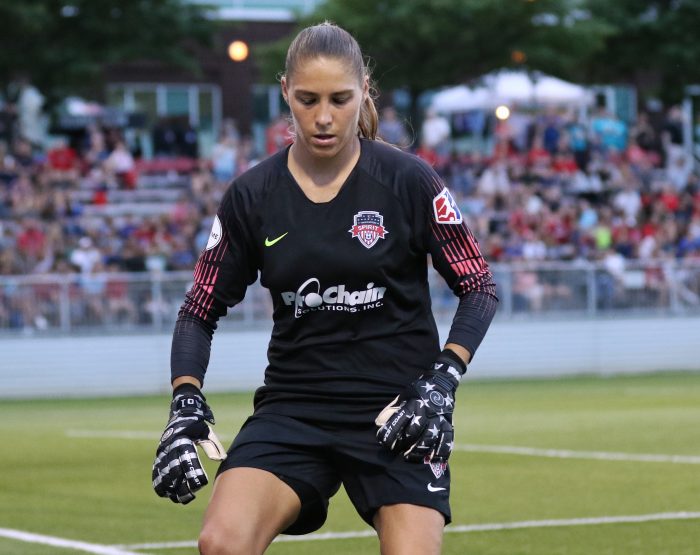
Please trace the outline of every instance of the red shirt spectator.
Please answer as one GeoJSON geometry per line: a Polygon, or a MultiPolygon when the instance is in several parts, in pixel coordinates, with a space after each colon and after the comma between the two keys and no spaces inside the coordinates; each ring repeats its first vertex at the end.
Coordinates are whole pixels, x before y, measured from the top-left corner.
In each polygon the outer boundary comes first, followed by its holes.
{"type": "Polygon", "coordinates": [[[55,170],[62,171],[68,171],[74,169],[78,161],[77,154],[74,149],[63,143],[59,143],[57,146],[48,151],[47,156],[50,167],[55,170]]]}
{"type": "Polygon", "coordinates": [[[293,142],[294,138],[290,129],[290,124],[284,116],[281,116],[271,124],[266,130],[266,146],[267,154],[273,154],[293,142]]]}
{"type": "Polygon", "coordinates": [[[679,209],[680,201],[678,194],[670,188],[665,188],[662,192],[659,197],[658,201],[670,212],[674,212],[679,209]]]}
{"type": "Polygon", "coordinates": [[[20,251],[29,256],[37,257],[42,254],[45,246],[46,238],[44,233],[39,226],[32,222],[33,223],[28,223],[21,233],[17,236],[17,246],[20,251]]]}
{"type": "Polygon", "coordinates": [[[574,158],[571,154],[560,153],[555,155],[554,162],[553,160],[552,166],[555,171],[559,173],[574,173],[578,171],[578,167],[574,158]]]}

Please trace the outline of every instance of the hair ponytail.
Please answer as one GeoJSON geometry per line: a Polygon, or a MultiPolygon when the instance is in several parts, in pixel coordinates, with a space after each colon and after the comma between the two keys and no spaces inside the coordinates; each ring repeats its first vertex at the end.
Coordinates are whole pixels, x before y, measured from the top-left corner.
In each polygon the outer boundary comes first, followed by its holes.
{"type": "Polygon", "coordinates": [[[364,101],[360,109],[358,124],[360,138],[361,137],[372,140],[376,140],[377,138],[379,116],[374,101],[373,89],[370,85],[370,91],[367,97],[364,101]]]}

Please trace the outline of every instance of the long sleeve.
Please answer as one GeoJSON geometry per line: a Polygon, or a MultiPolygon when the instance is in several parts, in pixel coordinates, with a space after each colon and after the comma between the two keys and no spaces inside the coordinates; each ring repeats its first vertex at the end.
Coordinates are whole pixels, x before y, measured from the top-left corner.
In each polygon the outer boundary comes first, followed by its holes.
{"type": "Polygon", "coordinates": [[[448,342],[458,344],[466,348],[473,358],[495,314],[498,301],[495,284],[487,263],[481,253],[477,240],[466,224],[457,204],[449,191],[434,171],[428,165],[421,165],[419,175],[423,197],[423,214],[427,221],[424,228],[424,240],[434,267],[460,300],[450,331],[448,342]]]}
{"type": "Polygon", "coordinates": [[[200,256],[194,270],[194,282],[187,294],[179,312],[173,336],[171,352],[171,381],[180,376],[194,376],[202,382],[208,365],[212,338],[219,318],[226,315],[228,309],[238,303],[244,298],[247,287],[257,279],[257,265],[251,242],[248,219],[251,210],[250,206],[245,206],[245,196],[240,194],[234,183],[223,199],[213,223],[207,246],[200,256]]]}

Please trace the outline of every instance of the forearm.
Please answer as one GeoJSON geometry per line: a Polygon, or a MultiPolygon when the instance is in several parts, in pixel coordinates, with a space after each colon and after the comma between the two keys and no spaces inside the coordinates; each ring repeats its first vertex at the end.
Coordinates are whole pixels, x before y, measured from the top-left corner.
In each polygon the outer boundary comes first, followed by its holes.
{"type": "Polygon", "coordinates": [[[204,321],[181,311],[174,331],[171,352],[171,383],[175,386],[181,383],[192,383],[200,388],[203,384],[205,375],[209,361],[213,329],[204,321]]]}
{"type": "Polygon", "coordinates": [[[453,321],[447,341],[446,347],[453,351],[467,363],[472,360],[488,329],[495,314],[498,302],[497,296],[488,291],[473,291],[464,294],[461,298],[456,312],[453,321]]]}
{"type": "Polygon", "coordinates": [[[198,389],[202,389],[202,384],[199,379],[192,376],[179,376],[173,380],[172,384],[173,390],[179,386],[187,383],[195,385],[198,389]]]}

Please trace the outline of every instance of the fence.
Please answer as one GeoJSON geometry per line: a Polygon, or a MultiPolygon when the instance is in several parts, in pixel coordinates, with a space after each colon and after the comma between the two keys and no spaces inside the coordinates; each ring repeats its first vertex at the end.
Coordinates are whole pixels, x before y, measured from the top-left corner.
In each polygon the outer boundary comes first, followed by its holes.
{"type": "MultiPolygon", "coordinates": [[[[542,319],[553,316],[578,317],[596,317],[630,315],[700,315],[700,260],[670,260],[644,262],[625,261],[624,267],[600,263],[579,262],[537,263],[492,266],[500,297],[499,319],[542,319]]],[[[95,331],[162,331],[171,329],[193,276],[188,272],[163,272],[165,273],[0,276],[0,333],[6,335],[20,332],[53,334],[95,331]]],[[[244,301],[221,322],[221,326],[249,328],[269,323],[272,305],[269,293],[256,283],[248,292],[244,301]]],[[[439,323],[452,319],[456,303],[455,297],[436,273],[431,271],[430,278],[434,312],[439,323]]]]}

